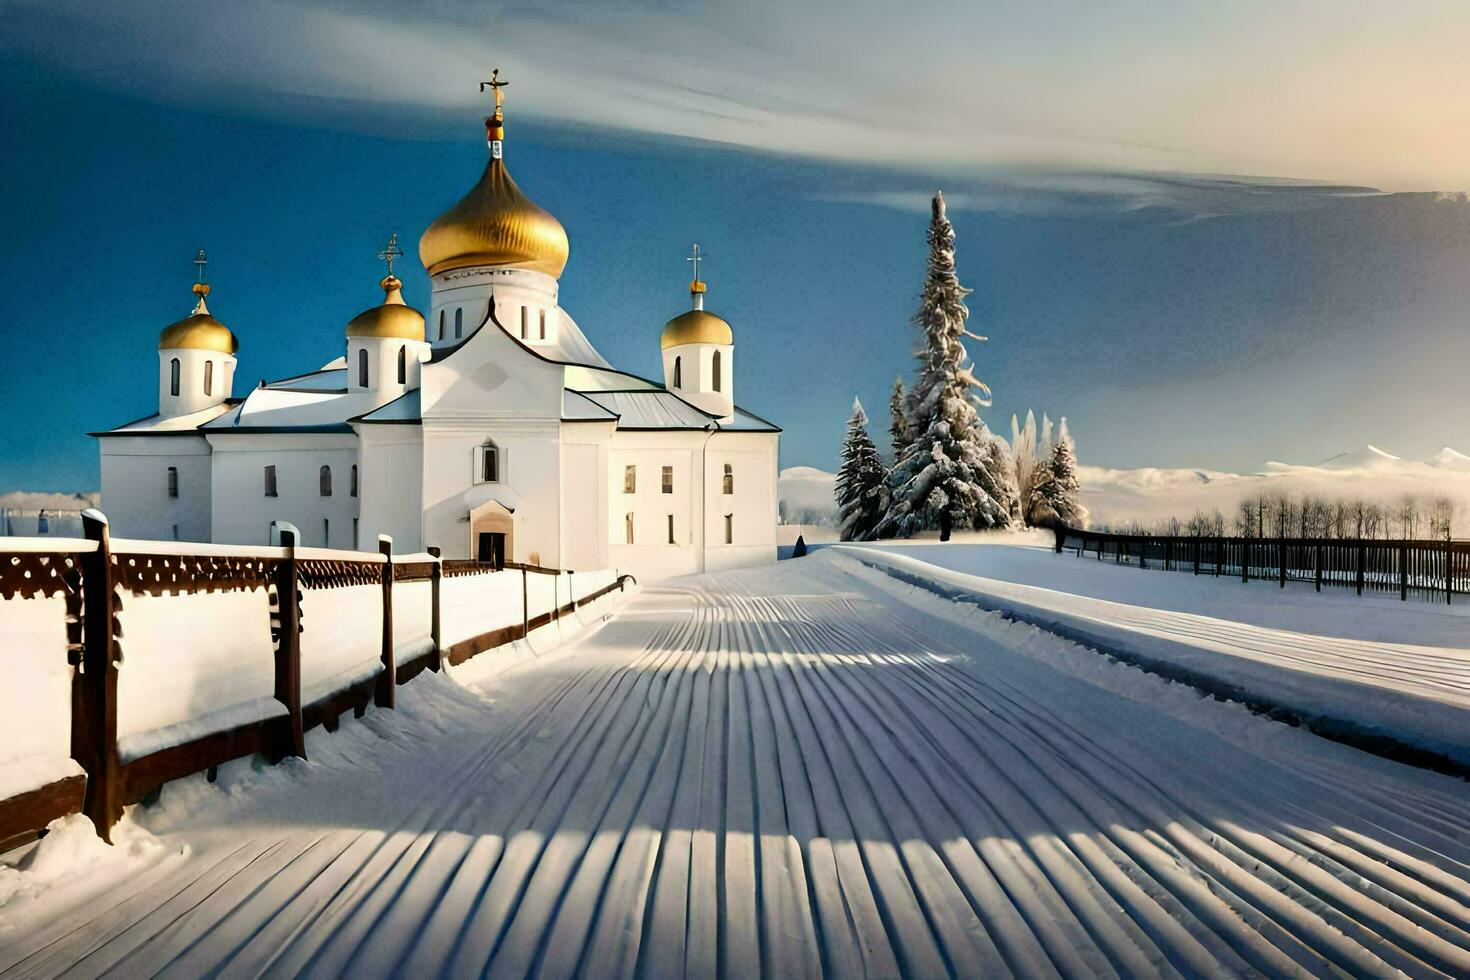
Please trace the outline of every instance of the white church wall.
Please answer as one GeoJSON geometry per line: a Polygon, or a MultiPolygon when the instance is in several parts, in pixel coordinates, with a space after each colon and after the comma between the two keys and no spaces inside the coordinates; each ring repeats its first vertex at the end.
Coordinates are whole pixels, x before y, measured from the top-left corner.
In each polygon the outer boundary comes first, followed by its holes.
{"type": "Polygon", "coordinates": [[[426,543],[422,539],[423,528],[420,504],[423,486],[423,443],[420,425],[365,424],[359,426],[359,506],[357,547],[362,550],[375,550],[379,534],[386,534],[393,537],[395,552],[414,552],[422,550],[426,543]]]}
{"type": "Polygon", "coordinates": [[[396,399],[419,384],[423,359],[428,359],[430,348],[427,344],[398,338],[348,337],[346,356],[349,391],[370,393],[367,404],[358,414],[396,399]],[[398,381],[399,351],[403,352],[404,381],[398,381]],[[362,352],[366,353],[367,385],[363,385],[362,352]]]}
{"type": "Polygon", "coordinates": [[[705,460],[706,507],[705,512],[705,569],[709,571],[773,562],[776,557],[778,434],[721,432],[709,443],[705,460]],[[724,494],[724,466],[731,466],[733,494],[724,494]],[[731,543],[726,543],[725,515],[730,515],[731,543]]]}
{"type": "Polygon", "coordinates": [[[213,541],[222,543],[269,544],[269,524],[274,520],[288,521],[301,530],[303,546],[349,549],[356,547],[353,525],[359,499],[351,496],[351,467],[357,463],[357,437],[350,433],[230,434],[210,436],[213,453],[213,541]],[[320,495],[320,467],[331,467],[332,496],[320,495]],[[276,497],[265,495],[265,466],[275,466],[276,497]]]}
{"type": "Polygon", "coordinates": [[[274,658],[268,595],[264,588],[247,591],[153,596],[122,594],[119,621],[126,668],[118,671],[118,740],[120,756],[126,761],[191,739],[285,713],[285,707],[274,699],[274,658]]]}
{"type": "Polygon", "coordinates": [[[608,455],[608,524],[609,558],[612,565],[646,582],[700,571],[700,523],[697,508],[702,500],[702,470],[696,463],[709,434],[702,431],[645,431],[620,430],[615,433],[608,455]],[[634,493],[625,493],[626,467],[636,466],[636,487],[634,493]],[[664,493],[662,474],[665,465],[672,468],[671,492],[664,493]],[[626,541],[627,514],[633,513],[634,542],[626,541]],[[673,517],[673,543],[669,543],[669,517],[673,517]]]}
{"type": "Polygon", "coordinates": [[[605,567],[607,563],[607,502],[608,493],[607,454],[614,423],[578,423],[562,426],[561,473],[562,507],[562,546],[558,566],[573,569],[592,569],[605,567]]]}
{"type": "Polygon", "coordinates": [[[189,348],[168,348],[159,350],[159,414],[172,417],[191,414],[222,403],[231,396],[236,357],[222,352],[189,348]],[[172,363],[175,359],[179,361],[179,382],[177,395],[173,391],[173,372],[172,363]],[[206,393],[206,373],[209,383],[206,393]]]}
{"type": "Polygon", "coordinates": [[[480,267],[454,270],[433,277],[430,315],[426,322],[427,337],[434,346],[452,346],[470,335],[483,324],[487,316],[491,294],[495,295],[497,318],[508,330],[519,336],[520,308],[527,308],[528,338],[538,338],[539,311],[547,311],[548,335],[553,332],[558,289],[557,281],[548,275],[528,270],[480,267]],[[456,322],[460,323],[460,335],[456,336],[456,322]]]}
{"type": "Polygon", "coordinates": [[[560,542],[559,421],[491,419],[446,422],[427,419],[423,425],[424,453],[424,545],[441,547],[445,558],[473,557],[469,512],[489,500],[497,501],[513,512],[514,529],[509,560],[555,564],[560,542]],[[487,439],[493,441],[498,452],[499,479],[495,482],[480,481],[479,454],[487,439]]]}
{"type": "Polygon", "coordinates": [[[115,535],[138,538],[208,542],[212,540],[212,471],[209,445],[203,437],[193,435],[99,436],[102,502],[115,535]],[[169,497],[169,467],[177,469],[177,497],[169,497]]]}
{"type": "Polygon", "coordinates": [[[731,415],[734,402],[734,345],[683,344],[663,350],[662,356],[666,386],[677,391],[680,397],[704,411],[712,413],[722,418],[731,415]],[[714,390],[713,359],[717,351],[721,356],[721,391],[714,390]],[[679,362],[680,385],[675,390],[674,379],[676,358],[679,362]]]}

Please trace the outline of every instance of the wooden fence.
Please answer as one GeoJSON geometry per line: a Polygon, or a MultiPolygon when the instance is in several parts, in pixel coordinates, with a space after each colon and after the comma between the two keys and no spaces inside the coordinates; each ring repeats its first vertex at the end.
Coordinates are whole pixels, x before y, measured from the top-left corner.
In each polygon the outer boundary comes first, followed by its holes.
{"type": "Polygon", "coordinates": [[[229,549],[237,553],[181,554],[174,544],[127,542],[128,550],[114,552],[104,516],[87,511],[82,540],[0,539],[0,598],[9,601],[61,596],[65,604],[67,661],[71,668],[71,757],[86,774],[67,777],[0,802],[0,852],[35,838],[55,817],[85,812],[106,841],[124,806],[142,800],[170,780],[260,752],[275,762],[289,756],[305,757],[304,733],[319,725],[332,732],[347,709],[361,718],[370,702],[379,708],[394,708],[395,688],[425,671],[460,664],[479,653],[512,642],[616,590],[621,591],[632,576],[614,573],[612,582],[578,597],[573,573],[547,567],[506,562],[498,566],[439,558],[438,549],[397,561],[386,538],[378,555],[296,548],[287,531],[281,548],[229,549]],[[260,590],[268,591],[276,707],[269,718],[239,724],[129,758],[118,751],[118,678],[124,662],[119,614],[124,597],[260,590]],[[303,589],[324,590],[363,585],[381,586],[381,668],[369,676],[303,704],[301,642],[303,589]],[[447,576],[519,575],[522,600],[520,621],[444,647],[441,641],[440,581],[447,576]],[[431,638],[424,651],[397,663],[395,657],[393,583],[429,582],[431,638]],[[530,577],[553,576],[551,609],[532,616],[530,577]],[[557,584],[565,573],[568,585],[564,598],[557,584]]]}
{"type": "Polygon", "coordinates": [[[1365,592],[1396,593],[1402,601],[1412,596],[1451,603],[1456,595],[1470,595],[1470,540],[1313,539],[1169,536],[1122,534],[1064,528],[1056,530],[1055,551],[1074,550],[1079,557],[1094,556],[1097,560],[1203,575],[1273,581],[1283,588],[1288,581],[1311,583],[1319,593],[1325,587],[1352,588],[1360,595],[1365,592]]]}

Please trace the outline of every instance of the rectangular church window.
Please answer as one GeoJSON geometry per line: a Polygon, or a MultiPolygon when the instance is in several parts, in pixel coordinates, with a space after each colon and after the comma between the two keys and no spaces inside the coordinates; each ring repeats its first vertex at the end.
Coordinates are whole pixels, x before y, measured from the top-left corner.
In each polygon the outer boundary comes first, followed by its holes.
{"type": "Polygon", "coordinates": [[[630,494],[636,493],[636,465],[626,465],[624,475],[624,484],[623,493],[630,494]]]}
{"type": "Polygon", "coordinates": [[[277,489],[277,477],[275,465],[266,465],[264,468],[264,494],[268,497],[274,497],[278,496],[277,489]]]}
{"type": "Polygon", "coordinates": [[[724,533],[725,545],[733,544],[733,514],[726,514],[724,517],[724,533]]]}
{"type": "Polygon", "coordinates": [[[178,471],[177,467],[170,466],[167,470],[167,495],[171,498],[177,498],[179,495],[178,480],[178,471]]]}
{"type": "Polygon", "coordinates": [[[667,535],[669,544],[675,544],[674,515],[670,513],[667,517],[667,535]]]}
{"type": "Polygon", "coordinates": [[[673,494],[673,466],[662,466],[662,483],[661,492],[665,494],[673,494]]]}

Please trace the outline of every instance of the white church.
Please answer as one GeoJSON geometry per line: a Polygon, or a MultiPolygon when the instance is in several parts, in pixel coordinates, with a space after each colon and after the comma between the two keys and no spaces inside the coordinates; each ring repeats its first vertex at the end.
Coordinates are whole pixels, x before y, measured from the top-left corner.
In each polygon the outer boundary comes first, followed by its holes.
{"type": "Polygon", "coordinates": [[[691,307],[661,329],[663,384],[612,368],[558,302],[558,285],[570,248],[563,225],[524,195],[505,168],[501,85],[495,78],[496,113],[485,120],[489,157],[478,183],[423,233],[418,252],[432,282],[428,317],[406,304],[392,269],[396,241],[379,254],[389,262],[382,301],[345,324],[345,353],[317,370],[258,386],[241,399],[231,396],[240,343],[233,332],[209,312],[201,251],[194,312],[159,335],[158,413],[98,434],[103,505],[118,536],[238,544],[267,544],[273,520],[291,522],[309,546],[376,550],[377,535],[390,534],[399,553],[438,546],[445,557],[516,561],[578,569],[613,567],[649,579],[769,562],[776,556],[778,427],[734,404],[734,338],[729,322],[704,309],[705,286],[695,260],[691,307]]]}

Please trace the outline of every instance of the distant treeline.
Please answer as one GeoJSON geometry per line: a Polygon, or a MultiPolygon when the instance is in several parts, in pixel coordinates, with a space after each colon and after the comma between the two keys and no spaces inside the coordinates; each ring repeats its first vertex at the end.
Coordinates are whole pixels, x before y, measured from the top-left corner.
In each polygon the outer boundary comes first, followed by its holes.
{"type": "Polygon", "coordinates": [[[1459,506],[1451,497],[1406,495],[1389,502],[1361,497],[1334,498],[1316,495],[1295,495],[1281,492],[1250,496],[1242,500],[1229,518],[1219,510],[1199,510],[1187,518],[1173,516],[1149,523],[1135,521],[1123,523],[1094,524],[1094,529],[1118,533],[1205,537],[1360,539],[1441,539],[1450,537],[1459,512],[1459,506]]]}

